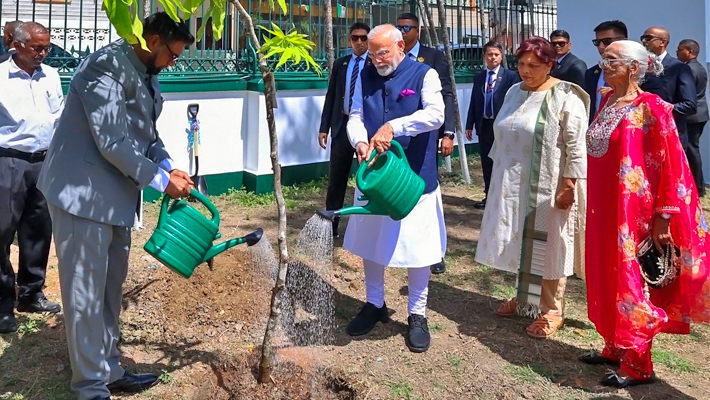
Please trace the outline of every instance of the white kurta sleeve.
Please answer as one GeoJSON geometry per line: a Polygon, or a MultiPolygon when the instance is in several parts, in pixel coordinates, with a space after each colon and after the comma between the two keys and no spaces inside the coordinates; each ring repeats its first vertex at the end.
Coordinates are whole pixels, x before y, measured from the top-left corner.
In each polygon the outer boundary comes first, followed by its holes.
{"type": "Polygon", "coordinates": [[[415,136],[419,134],[433,131],[438,129],[443,125],[444,119],[444,102],[442,94],[442,88],[439,76],[436,70],[432,68],[426,74],[424,78],[421,95],[422,109],[418,110],[411,115],[394,119],[389,122],[393,129],[395,137],[402,136],[415,136]]]}
{"type": "Polygon", "coordinates": [[[562,136],[565,146],[566,155],[564,169],[562,172],[563,177],[568,178],[583,179],[587,178],[586,132],[588,125],[588,115],[583,101],[576,93],[570,93],[565,100],[562,107],[560,125],[562,132],[562,136]]]}
{"type": "Polygon", "coordinates": [[[352,100],[352,106],[347,125],[347,131],[348,137],[354,149],[359,141],[367,144],[369,143],[367,131],[364,124],[363,119],[362,79],[357,79],[356,86],[352,100]]]}

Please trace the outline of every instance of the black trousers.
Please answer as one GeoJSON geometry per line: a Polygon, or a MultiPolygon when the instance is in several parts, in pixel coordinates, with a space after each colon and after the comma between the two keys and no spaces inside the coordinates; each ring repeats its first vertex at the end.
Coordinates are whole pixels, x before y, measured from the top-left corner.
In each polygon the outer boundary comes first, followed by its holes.
{"type": "Polygon", "coordinates": [[[702,163],[700,151],[700,139],[706,122],[701,122],[697,123],[687,123],[688,137],[689,144],[686,150],[686,154],[690,168],[692,174],[698,190],[699,195],[704,195],[705,191],[705,187],[702,169],[702,163]]]}
{"type": "MultiPolygon", "coordinates": [[[[343,207],[345,195],[352,165],[355,151],[348,138],[346,130],[346,125],[344,122],[340,131],[335,134],[331,133],[331,150],[329,166],[329,178],[326,199],[326,210],[336,210],[343,207]]],[[[337,230],[338,222],[337,218],[333,225],[337,230]]]]}
{"type": "Polygon", "coordinates": [[[23,301],[33,301],[39,296],[44,285],[52,235],[51,220],[46,201],[42,193],[37,189],[36,184],[42,165],[41,161],[32,162],[24,159],[0,155],[0,314],[12,313],[16,297],[15,285],[16,281],[19,288],[18,300],[23,301]],[[19,262],[17,278],[10,262],[10,247],[14,239],[17,233],[19,249],[19,262]]]}
{"type": "Polygon", "coordinates": [[[489,190],[493,165],[493,160],[488,156],[492,147],[494,142],[493,119],[483,119],[482,128],[480,133],[477,133],[479,144],[484,181],[484,189],[486,196],[489,190]]]}

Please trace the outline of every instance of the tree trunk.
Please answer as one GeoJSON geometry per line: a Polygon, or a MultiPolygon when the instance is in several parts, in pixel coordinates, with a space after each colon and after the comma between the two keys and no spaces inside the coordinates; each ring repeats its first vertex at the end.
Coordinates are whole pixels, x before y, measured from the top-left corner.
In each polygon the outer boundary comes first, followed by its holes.
{"type": "MultiPolygon", "coordinates": [[[[435,27],[434,22],[429,5],[429,0],[418,0],[419,7],[424,13],[423,17],[425,17],[427,22],[428,32],[430,39],[430,44],[436,48],[440,45],[440,41],[435,27]]],[[[440,22],[440,26],[445,27],[445,20],[444,23],[440,22]]]]}
{"type": "Polygon", "coordinates": [[[329,80],[333,77],[331,73],[335,60],[333,34],[333,24],[332,7],[331,0],[326,0],[324,4],[325,10],[325,18],[324,22],[326,55],[327,57],[327,68],[329,80]]]}
{"type": "Polygon", "coordinates": [[[151,1],[149,0],[143,0],[143,14],[144,18],[148,17],[152,13],[151,6],[151,1]]]}
{"type": "MultiPolygon", "coordinates": [[[[459,147],[459,156],[463,178],[466,183],[470,185],[471,181],[468,166],[466,152],[460,113],[454,71],[450,46],[450,41],[447,29],[442,29],[442,39],[448,63],[451,80],[452,91],[454,106],[454,111],[456,131],[456,136],[459,147]]],[[[437,0],[439,23],[441,27],[446,27],[445,12],[445,8],[442,0],[437,0]]]]}
{"type": "Polygon", "coordinates": [[[273,346],[273,339],[282,308],[281,300],[284,289],[288,266],[288,254],[286,238],[286,230],[287,224],[285,203],[281,183],[281,168],[278,157],[278,140],[273,109],[277,107],[275,85],[273,73],[269,69],[266,61],[258,51],[261,47],[250,15],[238,0],[229,0],[237,9],[246,26],[250,38],[259,58],[259,64],[264,82],[264,92],[270,141],[270,156],[274,174],[273,183],[277,206],[278,224],[279,272],[272,292],[270,312],[263,341],[258,380],[261,384],[271,381],[272,364],[275,353],[273,346]]]}

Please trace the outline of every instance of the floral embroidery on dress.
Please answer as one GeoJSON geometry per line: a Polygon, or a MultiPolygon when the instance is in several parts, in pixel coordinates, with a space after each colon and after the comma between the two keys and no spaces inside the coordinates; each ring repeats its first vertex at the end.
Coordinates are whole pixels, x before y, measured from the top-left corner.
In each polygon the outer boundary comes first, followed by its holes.
{"type": "Polygon", "coordinates": [[[608,150],[610,137],[616,128],[626,115],[628,110],[628,106],[619,108],[607,107],[603,108],[597,115],[587,132],[587,151],[588,155],[597,158],[604,156],[608,150]]]}
{"type": "Polygon", "coordinates": [[[630,127],[638,129],[642,129],[646,125],[644,116],[642,111],[638,107],[634,107],[630,109],[627,115],[627,119],[629,122],[630,127]]]}
{"type": "Polygon", "coordinates": [[[706,219],[705,218],[701,208],[699,206],[696,211],[695,220],[698,225],[697,226],[698,235],[699,235],[701,239],[704,239],[708,231],[706,219]]]}
{"type": "Polygon", "coordinates": [[[645,178],[643,168],[640,166],[632,167],[632,162],[629,157],[625,157],[622,161],[619,176],[628,192],[637,194],[640,198],[645,196],[645,190],[649,185],[645,178]]]}
{"type": "Polygon", "coordinates": [[[636,246],[635,241],[633,235],[629,230],[628,224],[624,224],[619,227],[618,239],[619,247],[621,251],[624,256],[624,261],[629,261],[636,258],[636,246]]]}

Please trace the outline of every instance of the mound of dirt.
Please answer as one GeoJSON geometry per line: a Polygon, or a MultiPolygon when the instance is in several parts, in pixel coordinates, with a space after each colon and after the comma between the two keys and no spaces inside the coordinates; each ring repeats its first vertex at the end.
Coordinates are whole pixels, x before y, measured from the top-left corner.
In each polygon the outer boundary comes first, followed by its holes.
{"type": "Polygon", "coordinates": [[[163,332],[163,337],[166,341],[203,340],[213,338],[220,338],[227,333],[231,336],[246,332],[257,326],[262,330],[267,317],[273,283],[265,267],[259,265],[243,250],[236,248],[221,254],[215,258],[212,272],[205,264],[201,264],[190,278],[186,279],[166,267],[160,266],[148,276],[138,281],[131,281],[133,288],[127,281],[125,299],[141,305],[138,313],[131,313],[129,322],[124,320],[124,324],[143,331],[154,329],[163,332]]]}
{"type": "Polygon", "coordinates": [[[213,374],[206,374],[203,382],[188,398],[192,400],[308,400],[312,399],[327,400],[352,400],[356,398],[357,392],[338,371],[305,367],[282,357],[275,367],[272,374],[273,382],[266,384],[259,384],[256,379],[258,373],[259,351],[255,351],[250,354],[243,354],[213,366],[213,374]]]}

